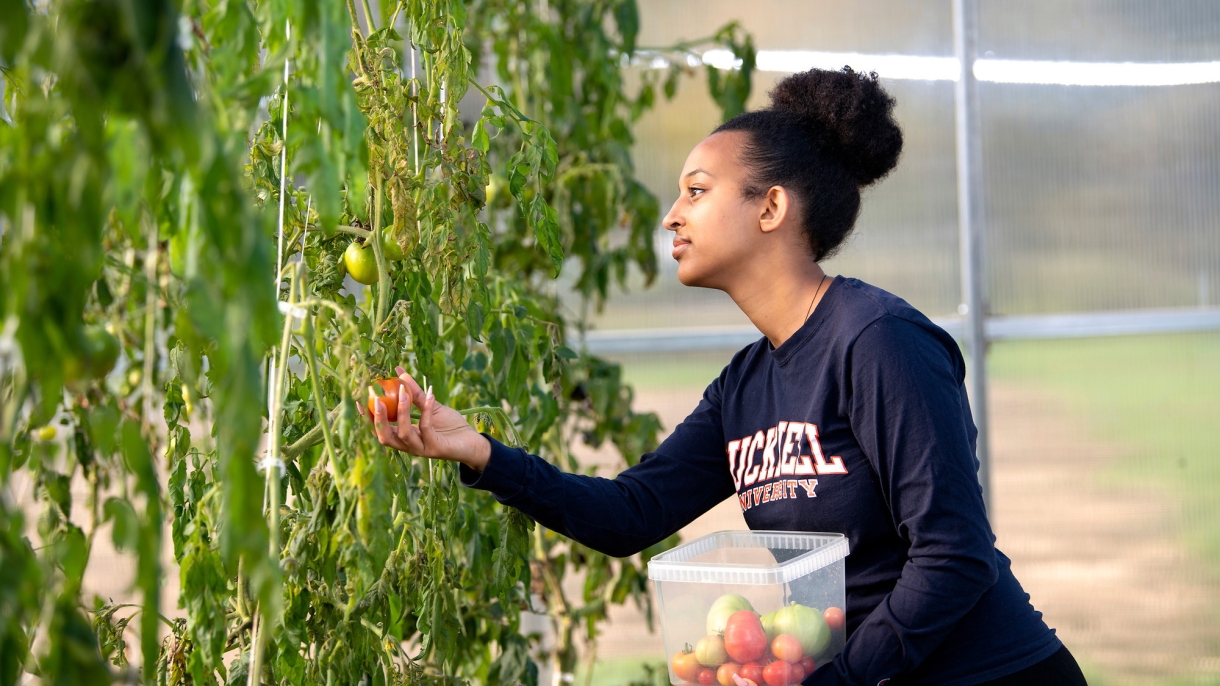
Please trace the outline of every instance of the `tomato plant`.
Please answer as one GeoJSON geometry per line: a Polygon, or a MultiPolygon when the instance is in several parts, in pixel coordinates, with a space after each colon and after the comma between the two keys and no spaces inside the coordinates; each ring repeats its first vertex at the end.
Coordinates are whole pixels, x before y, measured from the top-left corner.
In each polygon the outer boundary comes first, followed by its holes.
{"type": "MultiPolygon", "coordinates": [[[[599,304],[630,265],[655,274],[651,237],[658,203],[633,177],[630,126],[687,68],[644,72],[638,91],[628,94],[623,72],[637,54],[638,15],[633,0],[416,0],[370,4],[132,0],[0,1],[0,57],[6,89],[0,136],[0,607],[0,684],[17,684],[32,672],[48,683],[276,684],[533,683],[541,657],[564,675],[575,670],[577,631],[594,638],[610,604],[632,600],[649,609],[642,559],[614,560],[542,529],[484,495],[459,488],[457,467],[391,452],[379,445],[357,413],[371,382],[402,364],[483,430],[574,471],[571,443],[613,444],[629,463],[656,444],[657,417],[634,412],[618,367],[581,351],[550,282],[565,267],[585,297],[599,304]],[[107,531],[116,549],[135,558],[134,604],[81,597],[98,533],[107,531]],[[557,638],[548,654],[520,628],[526,610],[546,612],[557,638]],[[162,547],[171,547],[179,572],[178,608],[161,607],[162,547]],[[368,245],[362,289],[345,280],[344,256],[354,236],[368,245]],[[583,573],[583,596],[568,597],[562,579],[583,573]],[[8,495],[16,487],[34,503],[28,508],[8,495]]],[[[709,88],[727,113],[743,105],[754,55],[748,38],[732,25],[709,39],[741,54],[743,70],[709,74],[709,88]]],[[[691,51],[684,45],[652,50],[650,56],[691,51]]]]}

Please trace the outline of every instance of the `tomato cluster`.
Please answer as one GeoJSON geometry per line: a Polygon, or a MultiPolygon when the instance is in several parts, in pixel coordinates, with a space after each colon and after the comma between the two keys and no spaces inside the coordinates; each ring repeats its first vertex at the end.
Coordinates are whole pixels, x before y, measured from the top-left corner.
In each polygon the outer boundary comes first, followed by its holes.
{"type": "Polygon", "coordinates": [[[672,658],[671,667],[675,678],[685,683],[705,685],[738,686],[737,675],[749,686],[790,686],[800,683],[816,669],[821,659],[829,660],[830,636],[845,626],[845,614],[841,608],[831,607],[822,612],[794,603],[761,617],[744,597],[727,593],[714,602],[707,616],[708,635],[700,639],[692,649],[689,644],[672,658]]]}

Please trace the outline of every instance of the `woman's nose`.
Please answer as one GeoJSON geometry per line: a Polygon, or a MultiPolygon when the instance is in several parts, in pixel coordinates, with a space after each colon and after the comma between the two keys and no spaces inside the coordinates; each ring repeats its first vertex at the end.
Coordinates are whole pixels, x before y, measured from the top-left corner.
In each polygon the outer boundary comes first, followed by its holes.
{"type": "Polygon", "coordinates": [[[662,221],[663,226],[668,230],[675,231],[683,225],[684,221],[681,216],[679,210],[679,201],[675,201],[662,221]]]}

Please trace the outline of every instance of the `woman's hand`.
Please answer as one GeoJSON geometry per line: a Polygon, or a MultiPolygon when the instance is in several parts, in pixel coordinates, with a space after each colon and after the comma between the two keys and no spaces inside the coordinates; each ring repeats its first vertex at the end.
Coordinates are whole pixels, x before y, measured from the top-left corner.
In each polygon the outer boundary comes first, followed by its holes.
{"type": "Polygon", "coordinates": [[[400,382],[397,425],[390,425],[385,404],[370,390],[370,399],[374,400],[374,430],[380,442],[384,445],[416,456],[456,461],[482,472],[490,458],[491,446],[489,441],[474,429],[460,413],[436,401],[429,388],[426,392],[401,366],[396,368],[400,382]],[[421,416],[418,425],[411,424],[411,406],[419,408],[421,416]],[[409,396],[410,402],[403,402],[409,396]]]}

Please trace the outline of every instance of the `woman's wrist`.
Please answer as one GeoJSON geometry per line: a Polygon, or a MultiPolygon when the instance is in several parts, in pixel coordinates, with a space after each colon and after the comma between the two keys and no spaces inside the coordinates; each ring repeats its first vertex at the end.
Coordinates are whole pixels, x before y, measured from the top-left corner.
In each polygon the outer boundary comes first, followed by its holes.
{"type": "Polygon", "coordinates": [[[457,460],[476,472],[482,472],[486,467],[490,459],[492,449],[490,440],[482,434],[476,432],[472,441],[471,449],[465,455],[457,460]]]}

